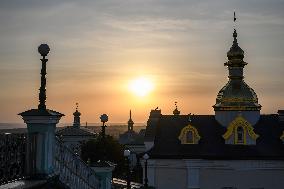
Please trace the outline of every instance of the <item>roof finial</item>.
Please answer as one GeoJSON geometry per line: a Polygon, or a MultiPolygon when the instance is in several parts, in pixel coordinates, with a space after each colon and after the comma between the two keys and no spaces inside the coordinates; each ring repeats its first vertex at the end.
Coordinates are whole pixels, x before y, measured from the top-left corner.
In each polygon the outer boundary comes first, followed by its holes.
{"type": "Polygon", "coordinates": [[[78,111],[78,105],[79,105],[77,101],[76,103],[76,111],[78,111]]]}
{"type": "Polygon", "coordinates": [[[175,102],[175,110],[173,112],[174,115],[179,115],[180,114],[180,110],[179,112],[177,105],[177,102],[175,102]]]}
{"type": "Polygon", "coordinates": [[[236,19],[236,14],[234,10],[234,19],[233,17],[234,25],[233,39],[234,38],[233,44],[237,45],[237,38],[236,25],[236,21],[237,17],[236,19]]]}
{"type": "MultiPolygon", "coordinates": [[[[237,39],[237,35],[236,26],[234,26],[233,39],[233,43],[229,51],[227,52],[227,56],[229,61],[224,64],[226,66],[239,65],[240,62],[241,66],[246,66],[244,65],[248,64],[243,61],[244,55],[244,51],[239,47],[237,39]],[[238,60],[237,62],[235,61],[230,61],[233,60],[238,60]]],[[[233,20],[235,24],[236,21],[236,14],[234,10],[234,15],[233,20]]],[[[232,71],[231,73],[233,73],[232,71]]]]}
{"type": "Polygon", "coordinates": [[[234,29],[233,36],[234,39],[233,44],[236,45],[237,45],[237,34],[236,29],[234,29]]]}
{"type": "Polygon", "coordinates": [[[134,121],[133,123],[132,117],[132,113],[130,109],[130,117],[128,121],[128,131],[132,131],[133,129],[134,121]]]}

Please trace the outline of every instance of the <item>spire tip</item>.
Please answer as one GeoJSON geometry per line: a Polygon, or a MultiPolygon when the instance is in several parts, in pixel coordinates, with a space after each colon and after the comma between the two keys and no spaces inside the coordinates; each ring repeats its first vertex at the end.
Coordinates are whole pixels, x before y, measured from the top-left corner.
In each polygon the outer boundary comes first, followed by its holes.
{"type": "Polygon", "coordinates": [[[76,102],[76,111],[78,111],[78,108],[79,104],[80,103],[76,102]]]}

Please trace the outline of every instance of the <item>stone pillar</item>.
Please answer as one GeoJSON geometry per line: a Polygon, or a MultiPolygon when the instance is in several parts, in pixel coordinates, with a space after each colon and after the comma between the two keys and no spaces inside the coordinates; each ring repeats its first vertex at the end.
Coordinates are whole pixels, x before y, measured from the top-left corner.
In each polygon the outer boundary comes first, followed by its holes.
{"type": "Polygon", "coordinates": [[[55,139],[55,135],[56,125],[60,119],[64,115],[58,112],[51,110],[46,109],[44,110],[33,109],[25,112],[18,114],[21,115],[24,121],[27,125],[28,134],[27,143],[27,164],[26,171],[27,169],[27,174],[33,178],[45,178],[49,175],[53,173],[53,164],[55,139]]]}

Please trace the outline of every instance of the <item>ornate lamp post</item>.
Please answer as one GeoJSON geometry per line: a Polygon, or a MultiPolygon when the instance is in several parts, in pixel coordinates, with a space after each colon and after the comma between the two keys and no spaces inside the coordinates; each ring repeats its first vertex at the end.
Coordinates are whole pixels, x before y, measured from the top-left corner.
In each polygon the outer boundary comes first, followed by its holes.
{"type": "Polygon", "coordinates": [[[100,117],[100,119],[103,124],[101,127],[102,127],[102,137],[104,140],[105,136],[105,128],[108,127],[104,124],[108,121],[108,117],[107,114],[102,114],[100,117]]]}
{"type": "Polygon", "coordinates": [[[48,60],[48,59],[45,58],[49,52],[50,50],[49,46],[46,44],[41,44],[38,48],[38,52],[40,53],[42,57],[41,62],[42,62],[41,75],[41,85],[39,91],[40,89],[39,98],[39,102],[38,109],[41,110],[46,110],[46,104],[45,106],[46,96],[46,64],[48,60]]]}
{"type": "MultiPolygon", "coordinates": [[[[103,124],[101,127],[102,127],[101,136],[102,134],[102,140],[103,146],[105,146],[105,128],[108,127],[104,124],[108,121],[108,118],[107,114],[102,114],[100,117],[100,119],[103,124]]],[[[103,153],[103,160],[107,159],[106,158],[106,150],[104,147],[103,153]]]]}
{"type": "Polygon", "coordinates": [[[26,111],[19,114],[27,125],[28,136],[27,139],[27,164],[26,169],[27,173],[30,177],[41,178],[45,178],[49,175],[53,173],[53,166],[55,135],[55,131],[56,125],[64,114],[62,114],[56,111],[52,110],[46,108],[46,64],[48,60],[46,57],[50,50],[49,46],[46,44],[42,44],[38,47],[38,51],[42,57],[41,60],[42,65],[41,70],[41,85],[39,91],[39,103],[37,109],[31,109],[26,111]]]}
{"type": "Polygon", "coordinates": [[[130,150],[124,150],[124,155],[126,162],[127,166],[126,164],[127,168],[127,189],[131,189],[130,182],[130,161],[129,163],[130,150]]]}
{"type": "Polygon", "coordinates": [[[149,156],[146,152],[143,157],[143,158],[145,161],[145,171],[144,186],[145,188],[148,187],[148,183],[147,170],[148,162],[147,162],[149,158],[149,156]]]}

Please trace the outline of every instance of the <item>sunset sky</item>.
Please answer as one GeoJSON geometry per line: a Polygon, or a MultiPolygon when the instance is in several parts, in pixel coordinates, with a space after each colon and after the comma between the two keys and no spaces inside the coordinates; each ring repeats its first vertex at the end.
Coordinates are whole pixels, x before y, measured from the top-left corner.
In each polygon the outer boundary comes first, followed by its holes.
{"type": "Polygon", "coordinates": [[[182,114],[213,114],[213,107],[218,92],[227,82],[227,68],[223,65],[227,59],[226,54],[232,44],[233,20],[233,10],[237,15],[237,28],[239,45],[245,52],[245,61],[249,63],[245,68],[245,80],[258,94],[259,102],[263,107],[261,113],[276,113],[279,108],[284,110],[284,1],[268,0],[254,0],[242,1],[220,0],[216,1],[208,0],[197,1],[193,0],[90,0],[84,1],[60,0],[19,0],[7,1],[1,0],[0,8],[0,122],[22,122],[21,117],[16,114],[38,106],[38,91],[40,83],[40,56],[37,51],[37,47],[42,43],[48,43],[51,49],[48,56],[47,71],[47,107],[65,114],[62,123],[72,122],[72,114],[75,109],[75,103],[78,102],[82,122],[99,122],[99,114],[108,113],[110,122],[124,122],[128,120],[129,109],[132,109],[134,122],[147,122],[150,110],[157,107],[161,108],[163,114],[172,114],[174,107],[174,102],[177,101],[182,114]],[[130,87],[137,78],[142,78],[151,83],[150,92],[144,95],[137,95],[130,87]]]}

